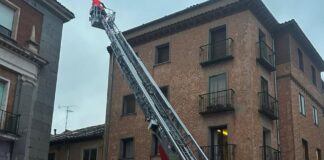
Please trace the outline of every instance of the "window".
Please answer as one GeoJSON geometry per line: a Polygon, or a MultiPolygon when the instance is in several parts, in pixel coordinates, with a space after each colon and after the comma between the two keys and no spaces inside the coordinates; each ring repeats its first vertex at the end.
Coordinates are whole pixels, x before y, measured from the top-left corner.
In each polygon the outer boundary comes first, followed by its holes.
{"type": "Polygon", "coordinates": [[[48,156],[48,160],[55,160],[55,153],[49,153],[48,156]]]}
{"type": "Polygon", "coordinates": [[[315,125],[318,125],[319,124],[318,115],[318,111],[316,107],[314,105],[313,108],[313,120],[315,125]]]}
{"type": "Polygon", "coordinates": [[[301,94],[299,94],[299,111],[301,114],[305,116],[306,114],[305,107],[305,103],[304,96],[301,94]]]}
{"type": "Polygon", "coordinates": [[[159,64],[162,63],[167,62],[169,61],[169,57],[170,51],[169,44],[163,44],[165,45],[161,45],[156,48],[156,53],[155,64],[159,64]]]}
{"type": "Polygon", "coordinates": [[[13,25],[14,21],[15,11],[6,5],[2,3],[0,3],[0,20],[1,18],[0,25],[0,33],[8,37],[11,37],[12,33],[13,25]]]}
{"type": "Polygon", "coordinates": [[[6,110],[6,106],[7,92],[7,84],[9,83],[0,79],[0,109],[2,110],[6,110]]]}
{"type": "Polygon", "coordinates": [[[123,97],[123,115],[126,115],[135,113],[135,97],[132,93],[132,95],[128,95],[123,97]]]}
{"type": "Polygon", "coordinates": [[[314,67],[312,66],[311,65],[312,75],[312,81],[315,86],[317,85],[316,80],[316,71],[314,67]]]}
{"type": "Polygon", "coordinates": [[[215,60],[226,56],[226,28],[225,26],[221,26],[211,30],[210,33],[210,45],[209,60],[215,60]]]}
{"type": "Polygon", "coordinates": [[[166,85],[165,87],[161,87],[160,89],[164,96],[168,99],[168,87],[166,85]]]}
{"type": "Polygon", "coordinates": [[[129,138],[125,139],[122,139],[121,142],[121,151],[120,156],[122,160],[133,159],[134,155],[134,149],[133,138],[129,138]]]}
{"type": "Polygon", "coordinates": [[[226,91],[227,87],[226,73],[210,77],[209,80],[209,94],[210,92],[208,99],[209,97],[209,105],[221,105],[226,106],[227,104],[227,99],[229,95],[228,95],[226,91]]]}
{"type": "Polygon", "coordinates": [[[83,152],[83,160],[96,160],[97,154],[97,149],[85,149],[83,152]]]}
{"type": "Polygon", "coordinates": [[[303,54],[299,48],[298,51],[298,56],[299,66],[300,70],[304,71],[304,67],[303,58],[303,54]]]}
{"type": "Polygon", "coordinates": [[[157,136],[153,134],[152,137],[152,156],[158,156],[159,154],[159,142],[157,136]]]}
{"type": "Polygon", "coordinates": [[[304,160],[309,160],[308,149],[308,142],[306,140],[302,139],[302,144],[304,152],[303,155],[304,153],[304,160]]]}
{"type": "Polygon", "coordinates": [[[316,160],[322,160],[321,155],[321,150],[320,149],[316,149],[316,160]]]}

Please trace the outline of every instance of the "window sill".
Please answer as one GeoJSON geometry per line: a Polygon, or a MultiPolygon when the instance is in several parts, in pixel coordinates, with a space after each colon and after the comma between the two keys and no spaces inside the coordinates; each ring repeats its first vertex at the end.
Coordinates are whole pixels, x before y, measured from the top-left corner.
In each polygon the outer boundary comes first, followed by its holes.
{"type": "Polygon", "coordinates": [[[153,69],[154,68],[158,66],[171,63],[171,61],[165,61],[167,62],[158,63],[153,65],[153,69]]]}
{"type": "Polygon", "coordinates": [[[305,117],[306,119],[306,113],[304,114],[299,112],[301,116],[305,117]]]}
{"type": "Polygon", "coordinates": [[[122,114],[121,117],[135,116],[138,114],[135,112],[134,113],[122,114]]]}

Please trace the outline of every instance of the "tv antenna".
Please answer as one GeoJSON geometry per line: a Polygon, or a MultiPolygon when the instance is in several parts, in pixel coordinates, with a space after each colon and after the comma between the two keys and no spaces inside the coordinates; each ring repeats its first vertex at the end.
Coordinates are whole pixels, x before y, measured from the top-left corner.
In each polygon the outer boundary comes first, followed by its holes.
{"type": "Polygon", "coordinates": [[[75,106],[59,106],[59,108],[65,108],[66,113],[65,124],[65,131],[67,131],[68,117],[70,112],[71,113],[74,111],[70,109],[75,106]]]}

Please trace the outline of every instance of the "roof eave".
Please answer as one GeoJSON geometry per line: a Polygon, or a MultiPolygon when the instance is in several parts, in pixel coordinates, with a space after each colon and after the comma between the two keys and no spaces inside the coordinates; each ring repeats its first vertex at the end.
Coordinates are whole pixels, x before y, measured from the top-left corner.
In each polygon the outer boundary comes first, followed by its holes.
{"type": "Polygon", "coordinates": [[[61,19],[64,23],[69,21],[74,18],[75,18],[75,17],[74,13],[69,10],[61,4],[55,0],[37,0],[46,7],[61,19]]]}

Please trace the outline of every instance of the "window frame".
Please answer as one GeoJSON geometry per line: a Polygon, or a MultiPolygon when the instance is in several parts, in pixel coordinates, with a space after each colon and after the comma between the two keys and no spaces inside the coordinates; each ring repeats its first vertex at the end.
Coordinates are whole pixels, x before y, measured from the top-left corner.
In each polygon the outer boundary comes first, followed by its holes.
{"type": "MultiPolygon", "coordinates": [[[[11,32],[11,36],[8,38],[14,39],[12,40],[16,40],[17,38],[19,23],[20,15],[20,9],[21,11],[20,7],[19,7],[13,3],[8,0],[2,0],[4,1],[0,1],[0,3],[1,3],[6,6],[10,8],[15,12],[14,14],[12,28],[11,32]]],[[[5,35],[0,33],[2,35],[7,36],[5,35]]]]}
{"type": "Polygon", "coordinates": [[[124,116],[137,114],[136,113],[136,99],[134,94],[130,94],[123,96],[122,101],[122,114],[120,115],[124,116]],[[134,102],[133,106],[134,104],[133,112],[127,112],[125,111],[129,110],[131,109],[126,109],[126,99],[129,98],[131,98],[129,97],[134,98],[134,102]]]}
{"type": "Polygon", "coordinates": [[[314,125],[318,126],[319,124],[318,110],[316,106],[313,105],[313,119],[314,125]]]}
{"type": "Polygon", "coordinates": [[[89,155],[88,159],[85,160],[91,160],[92,151],[95,150],[95,156],[96,156],[95,160],[97,160],[98,156],[98,148],[97,147],[93,147],[91,148],[86,148],[82,149],[82,160],[84,160],[85,156],[84,158],[85,154],[84,156],[85,151],[89,151],[89,155]]]}
{"type": "Polygon", "coordinates": [[[155,67],[157,65],[168,63],[172,62],[171,61],[170,58],[171,60],[170,54],[171,56],[171,50],[170,43],[166,43],[159,45],[155,47],[155,59],[154,63],[155,67]],[[168,47],[168,60],[161,62],[159,62],[159,56],[160,52],[159,54],[159,49],[164,48],[164,47],[168,47]]]}
{"type": "Polygon", "coordinates": [[[316,151],[316,157],[317,159],[315,160],[322,160],[322,156],[321,149],[317,148],[316,151]]]}
{"type": "Polygon", "coordinates": [[[135,142],[133,137],[127,137],[129,138],[124,138],[120,140],[120,156],[119,154],[120,158],[119,159],[121,160],[134,159],[135,149],[135,145],[134,141],[135,142]],[[132,143],[131,146],[132,144],[132,152],[133,156],[132,154],[131,157],[125,157],[126,151],[127,150],[125,146],[127,146],[124,144],[128,142],[128,141],[132,143]]]}
{"type": "Polygon", "coordinates": [[[303,94],[299,93],[299,99],[298,97],[299,105],[299,113],[300,113],[304,116],[306,116],[306,111],[305,102],[305,98],[303,94]]]}
{"type": "Polygon", "coordinates": [[[309,160],[309,150],[308,141],[304,139],[302,139],[302,146],[304,150],[304,158],[305,160],[309,160]]]}
{"type": "Polygon", "coordinates": [[[1,110],[1,105],[5,106],[4,107],[4,111],[6,111],[8,106],[9,93],[10,89],[10,80],[0,76],[0,82],[4,82],[5,83],[4,86],[5,84],[4,91],[4,96],[2,97],[0,97],[4,103],[5,104],[0,104],[0,108],[1,110]]]}

